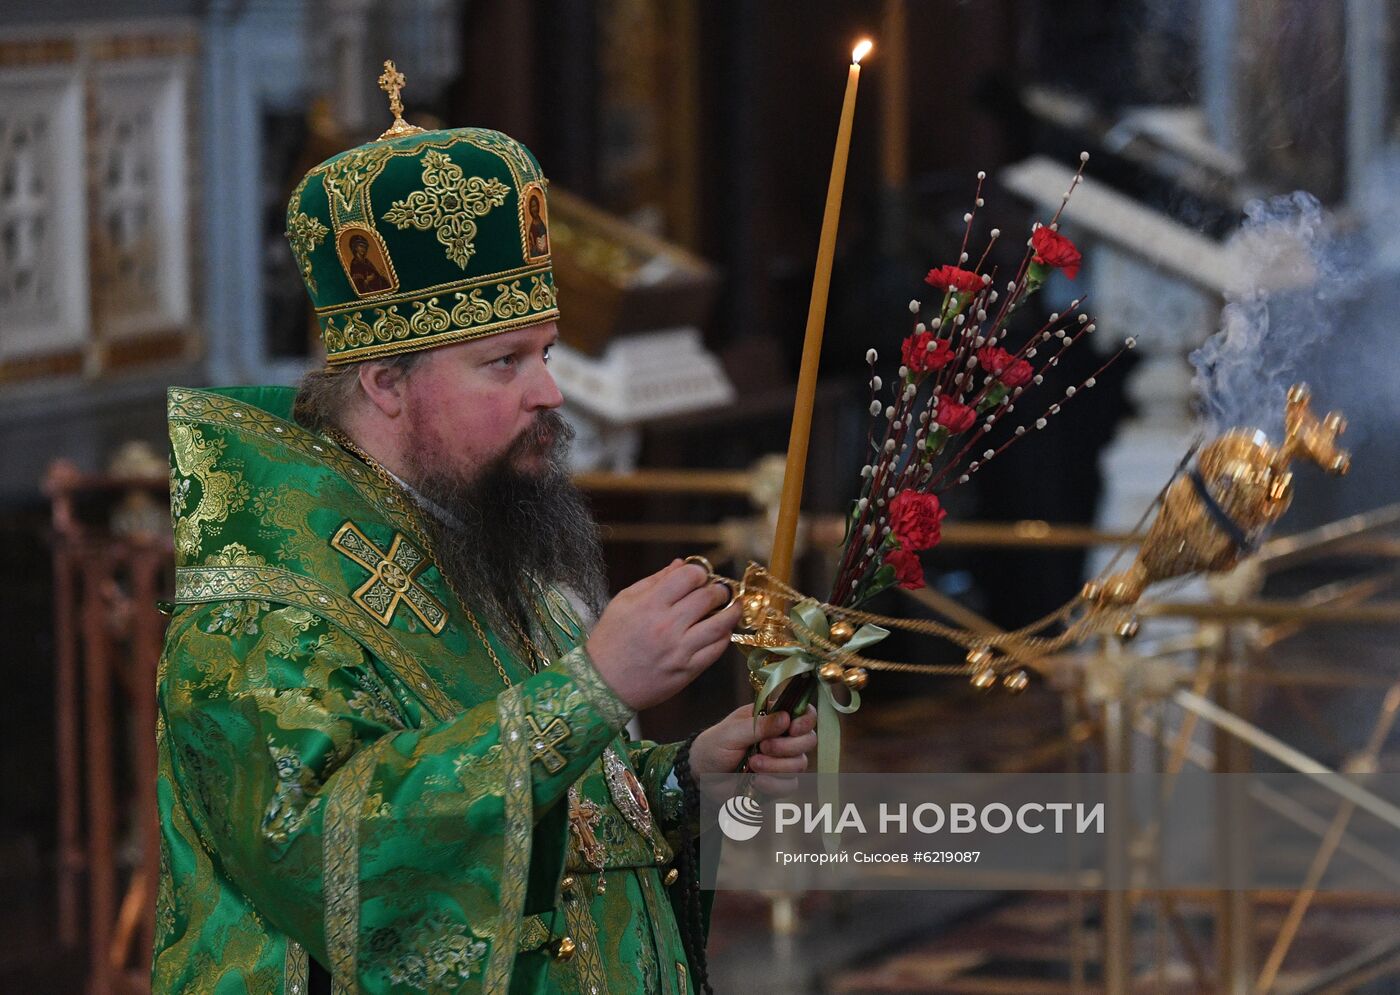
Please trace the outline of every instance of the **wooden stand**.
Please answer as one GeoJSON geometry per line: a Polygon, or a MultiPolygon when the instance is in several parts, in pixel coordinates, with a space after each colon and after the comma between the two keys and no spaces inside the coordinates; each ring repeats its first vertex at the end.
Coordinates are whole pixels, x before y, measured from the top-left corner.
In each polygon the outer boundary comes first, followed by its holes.
{"type": "Polygon", "coordinates": [[[107,521],[121,499],[133,493],[146,494],[163,504],[168,483],[164,478],[130,479],[83,475],[62,461],[53,465],[45,483],[52,505],[55,590],[55,697],[58,783],[58,924],[61,943],[74,948],[86,936],[90,993],[149,992],[149,967],[154,935],[154,897],[159,865],[156,787],[156,668],[165,626],[155,602],[173,587],[173,559],[168,532],[114,534],[107,521]]]}

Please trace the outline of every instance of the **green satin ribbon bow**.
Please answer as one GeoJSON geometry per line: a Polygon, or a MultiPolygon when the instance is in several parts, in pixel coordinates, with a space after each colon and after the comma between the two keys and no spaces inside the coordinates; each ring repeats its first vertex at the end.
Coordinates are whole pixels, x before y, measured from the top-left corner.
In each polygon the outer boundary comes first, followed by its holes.
{"type": "MultiPolygon", "coordinates": [[[[831,652],[814,644],[815,637],[830,641],[830,627],[827,617],[814,599],[806,599],[793,606],[789,613],[796,643],[784,646],[755,648],[748,653],[749,669],[763,681],[755,703],[755,713],[788,679],[815,671],[832,657],[831,652]]],[[[835,698],[835,684],[817,678],[815,682],[818,713],[818,792],[821,803],[832,805],[833,812],[840,804],[834,777],[840,770],[840,714],[852,714],[860,708],[860,692],[849,688],[850,701],[844,705],[835,698]]],[[[872,624],[863,624],[843,647],[843,651],[856,652],[879,642],[889,635],[889,630],[872,624]]],[[[828,836],[827,844],[832,847],[837,841],[828,836]]]]}

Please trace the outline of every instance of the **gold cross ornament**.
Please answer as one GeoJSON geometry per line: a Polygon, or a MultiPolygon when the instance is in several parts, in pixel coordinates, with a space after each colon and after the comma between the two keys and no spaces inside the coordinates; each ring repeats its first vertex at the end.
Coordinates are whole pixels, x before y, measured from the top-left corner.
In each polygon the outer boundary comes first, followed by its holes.
{"type": "Polygon", "coordinates": [[[403,118],[403,107],[401,93],[406,81],[405,76],[398,71],[393,60],[385,60],[383,73],[378,78],[378,85],[389,96],[391,112],[394,116],[394,122],[384,133],[379,136],[379,140],[389,139],[422,133],[424,129],[407,123],[403,118]]]}
{"type": "Polygon", "coordinates": [[[496,177],[466,176],[462,168],[443,151],[431,150],[422,156],[423,188],[412,192],[403,200],[393,202],[382,218],[401,230],[411,226],[421,231],[435,230],[437,239],[447,250],[448,258],[464,269],[475,250],[474,240],[479,230],[475,219],[504,204],[512,189],[496,177]]]}
{"type": "Polygon", "coordinates": [[[401,603],[407,603],[410,609],[434,635],[439,634],[447,623],[447,612],[439,602],[416,582],[417,575],[429,565],[428,559],[400,533],[395,534],[387,551],[383,551],[352,522],[346,520],[331,539],[331,546],[370,572],[370,577],[351,594],[352,599],[372,615],[384,626],[389,627],[401,603]]]}
{"type": "Polygon", "coordinates": [[[581,799],[576,785],[569,788],[569,821],[571,830],[577,842],[580,854],[586,862],[595,868],[601,870],[606,862],[606,850],[594,831],[601,820],[602,811],[600,806],[591,800],[581,799]]]}
{"type": "Polygon", "coordinates": [[[571,731],[563,719],[556,716],[547,725],[542,728],[533,714],[527,714],[526,718],[529,726],[531,759],[541,762],[548,773],[553,774],[564,768],[567,762],[566,757],[556,748],[570,737],[571,731]]]}

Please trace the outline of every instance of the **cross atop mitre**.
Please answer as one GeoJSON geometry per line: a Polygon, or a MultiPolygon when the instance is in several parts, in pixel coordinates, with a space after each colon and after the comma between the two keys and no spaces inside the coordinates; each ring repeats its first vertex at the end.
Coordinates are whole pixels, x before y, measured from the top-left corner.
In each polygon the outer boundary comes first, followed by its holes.
{"type": "Polygon", "coordinates": [[[397,69],[393,60],[385,60],[384,69],[377,81],[380,88],[389,96],[390,109],[395,118],[389,129],[379,136],[379,140],[389,139],[422,133],[424,129],[407,123],[403,117],[403,107],[401,92],[406,82],[406,77],[397,69]]]}

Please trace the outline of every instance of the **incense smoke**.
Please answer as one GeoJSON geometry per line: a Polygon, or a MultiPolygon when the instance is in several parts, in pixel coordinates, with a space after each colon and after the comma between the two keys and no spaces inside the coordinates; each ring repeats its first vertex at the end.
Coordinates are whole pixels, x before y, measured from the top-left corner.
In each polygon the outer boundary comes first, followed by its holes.
{"type": "MultiPolygon", "coordinates": [[[[1295,382],[1308,381],[1328,365],[1326,350],[1343,320],[1344,305],[1355,297],[1360,273],[1345,260],[1353,253],[1331,232],[1331,221],[1315,198],[1302,191],[1247,204],[1242,229],[1227,243],[1235,262],[1218,331],[1190,356],[1196,371],[1194,384],[1205,421],[1212,432],[1243,425],[1264,429],[1274,440],[1280,438],[1286,391],[1295,382]]],[[[1317,403],[1325,407],[1333,401],[1320,396],[1317,403]]]]}
{"type": "Polygon", "coordinates": [[[1355,202],[1363,209],[1349,226],[1322,209],[1314,197],[1302,192],[1249,204],[1241,231],[1230,241],[1236,264],[1219,331],[1191,356],[1201,412],[1209,432],[1240,425],[1262,428],[1275,440],[1280,439],[1286,389],[1301,380],[1313,388],[1315,411],[1342,410],[1350,424],[1342,443],[1354,453],[1353,470],[1344,483],[1307,471],[1298,478],[1300,500],[1289,518],[1292,529],[1395,501],[1400,493],[1400,449],[1394,427],[1400,420],[1400,351],[1395,340],[1400,317],[1400,156],[1391,156],[1374,167],[1355,202]]]}

